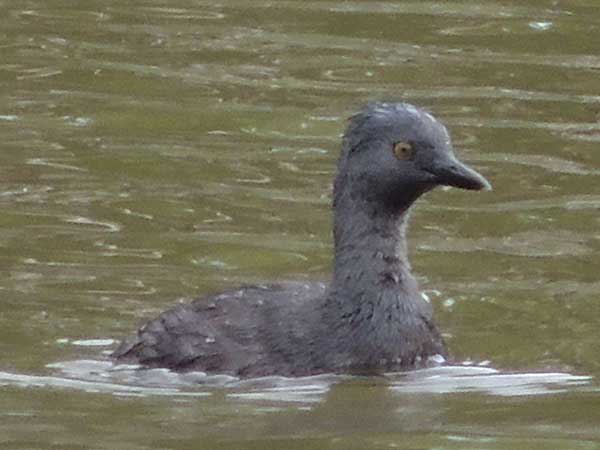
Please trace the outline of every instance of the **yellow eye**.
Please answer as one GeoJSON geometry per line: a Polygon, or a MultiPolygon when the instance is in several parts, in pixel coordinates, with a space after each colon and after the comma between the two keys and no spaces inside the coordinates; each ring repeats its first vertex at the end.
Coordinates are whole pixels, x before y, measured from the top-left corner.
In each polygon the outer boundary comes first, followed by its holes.
{"type": "Polygon", "coordinates": [[[399,142],[394,144],[393,151],[396,157],[401,160],[405,160],[411,158],[413,154],[413,148],[411,144],[407,142],[399,142]]]}

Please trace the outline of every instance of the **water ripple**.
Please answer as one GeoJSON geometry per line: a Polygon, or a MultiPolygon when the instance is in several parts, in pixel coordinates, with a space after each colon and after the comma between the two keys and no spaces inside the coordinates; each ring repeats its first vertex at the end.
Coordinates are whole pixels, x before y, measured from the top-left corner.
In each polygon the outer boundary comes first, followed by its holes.
{"type": "Polygon", "coordinates": [[[65,222],[74,224],[83,225],[88,225],[94,227],[98,229],[104,229],[109,232],[113,233],[121,231],[122,225],[112,222],[99,221],[85,217],[79,216],[74,217],[67,217],[63,219],[65,222]]]}
{"type": "Polygon", "coordinates": [[[580,175],[585,175],[600,176],[600,169],[595,169],[576,162],[557,157],[540,154],[519,154],[493,153],[478,155],[477,159],[481,161],[486,161],[508,163],[542,168],[550,172],[580,175]]]}
{"type": "Polygon", "coordinates": [[[523,232],[501,237],[485,237],[477,239],[470,239],[455,237],[441,237],[434,235],[427,236],[426,242],[419,244],[419,250],[438,252],[456,252],[461,253],[465,252],[484,251],[517,256],[536,257],[579,256],[594,252],[588,241],[594,237],[563,230],[552,230],[550,231],[535,231],[523,232]]]}
{"type": "MultiPolygon", "coordinates": [[[[344,375],[327,374],[300,378],[289,378],[276,376],[244,380],[224,375],[208,375],[198,372],[178,374],[164,369],[140,369],[136,366],[122,365],[115,366],[111,362],[88,360],[78,360],[50,364],[46,367],[60,371],[63,376],[38,376],[0,372],[0,385],[6,386],[67,388],[91,392],[109,393],[115,395],[127,395],[193,397],[213,395],[207,388],[223,388],[228,398],[240,400],[281,403],[295,402],[308,404],[322,401],[332,385],[344,382],[360,382],[360,378],[344,375]]],[[[462,392],[479,392],[497,396],[526,396],[552,394],[581,386],[589,385],[591,377],[574,375],[567,373],[501,373],[492,368],[468,366],[445,366],[404,373],[391,373],[386,375],[390,390],[397,394],[416,393],[429,395],[462,392]]]]}

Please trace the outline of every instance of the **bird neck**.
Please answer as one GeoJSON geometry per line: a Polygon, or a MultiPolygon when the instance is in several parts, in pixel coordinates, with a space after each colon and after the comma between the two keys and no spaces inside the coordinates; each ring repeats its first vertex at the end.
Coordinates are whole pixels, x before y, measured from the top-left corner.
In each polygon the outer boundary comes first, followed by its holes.
{"type": "Polygon", "coordinates": [[[334,219],[335,258],[330,302],[334,301],[341,310],[351,310],[364,309],[364,302],[389,305],[409,301],[418,295],[418,287],[411,273],[406,242],[406,232],[411,201],[404,207],[390,211],[385,208],[378,208],[370,202],[353,199],[348,196],[339,196],[336,200],[334,219]]]}

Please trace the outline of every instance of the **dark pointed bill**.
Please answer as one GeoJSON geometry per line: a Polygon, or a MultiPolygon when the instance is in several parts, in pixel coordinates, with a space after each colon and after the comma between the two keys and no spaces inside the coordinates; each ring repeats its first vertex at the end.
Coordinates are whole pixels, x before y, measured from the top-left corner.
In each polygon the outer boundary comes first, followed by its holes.
{"type": "Polygon", "coordinates": [[[461,162],[452,155],[449,155],[445,158],[436,160],[433,167],[428,171],[436,177],[436,182],[440,184],[469,190],[491,190],[492,186],[483,176],[473,169],[461,162]]]}

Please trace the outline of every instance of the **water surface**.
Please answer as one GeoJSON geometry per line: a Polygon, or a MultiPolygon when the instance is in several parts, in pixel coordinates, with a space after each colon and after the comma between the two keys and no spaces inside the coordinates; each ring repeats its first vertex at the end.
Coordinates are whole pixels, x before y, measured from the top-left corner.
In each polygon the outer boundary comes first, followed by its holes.
{"type": "Polygon", "coordinates": [[[0,445],[6,449],[297,448],[591,449],[600,447],[598,405],[600,290],[600,190],[600,58],[597,45],[600,11],[593,0],[477,2],[265,1],[73,2],[1,1],[0,34],[0,376],[0,445]],[[426,196],[414,213],[410,233],[413,264],[423,287],[435,304],[437,318],[456,360],[470,365],[439,373],[393,375],[379,379],[262,380],[250,385],[222,378],[214,386],[160,372],[120,374],[100,361],[116,340],[177,300],[246,283],[277,279],[326,279],[331,264],[330,205],[331,181],[345,119],[361,104],[372,99],[403,99],[428,108],[449,126],[458,152],[495,184],[491,194],[439,190],[426,196]]]}

